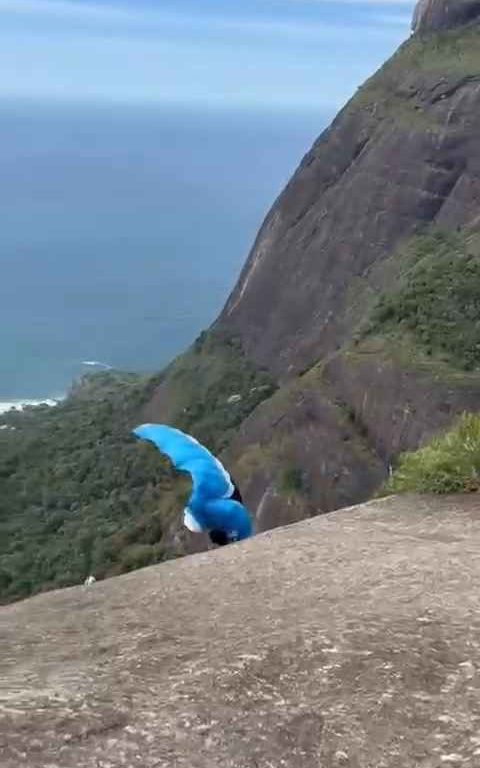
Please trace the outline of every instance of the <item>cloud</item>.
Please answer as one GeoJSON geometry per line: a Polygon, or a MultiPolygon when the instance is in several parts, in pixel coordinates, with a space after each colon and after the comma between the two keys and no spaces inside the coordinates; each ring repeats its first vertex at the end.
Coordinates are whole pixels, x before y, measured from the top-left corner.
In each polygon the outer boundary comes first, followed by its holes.
{"type": "Polygon", "coordinates": [[[108,20],[133,21],[139,14],[126,9],[109,5],[103,5],[86,2],[74,2],[67,0],[0,0],[0,12],[18,15],[46,15],[74,19],[108,20]]]}
{"type": "Polygon", "coordinates": [[[354,88],[382,62],[408,34],[408,19],[387,3],[377,3],[371,12],[337,12],[336,7],[346,9],[343,0],[335,0],[328,14],[320,10],[294,11],[293,0],[283,0],[284,13],[272,13],[272,0],[260,11],[263,2],[246,0],[244,4],[217,2],[184,0],[169,9],[138,2],[133,5],[67,0],[0,0],[0,95],[16,98],[51,98],[64,101],[90,100],[153,103],[202,103],[235,104],[340,106],[354,88]]]}
{"type": "MultiPolygon", "coordinates": [[[[338,21],[287,19],[252,16],[216,15],[201,12],[196,14],[163,10],[155,10],[150,7],[139,6],[134,10],[117,6],[67,0],[0,0],[0,14],[36,16],[44,19],[49,17],[61,21],[80,22],[88,25],[93,30],[100,30],[105,24],[111,34],[120,33],[127,28],[132,31],[143,30],[150,34],[169,30],[178,31],[183,38],[191,29],[195,32],[221,36],[230,33],[252,37],[296,39],[306,42],[319,42],[333,34],[341,35],[344,40],[358,35],[358,26],[338,21]]],[[[380,29],[374,18],[365,18],[365,22],[361,25],[363,32],[373,35],[386,33],[380,29]]],[[[386,19],[379,19],[380,24],[384,24],[386,19]]]]}
{"type": "MultiPolygon", "coordinates": [[[[388,7],[409,7],[413,8],[416,4],[417,0],[334,0],[336,4],[346,5],[381,6],[388,7]]],[[[300,5],[307,5],[332,4],[333,0],[287,0],[288,2],[300,5]]]]}
{"type": "MultiPolygon", "coordinates": [[[[160,10],[156,10],[149,6],[138,5],[131,8],[125,6],[70,0],[0,0],[0,13],[18,16],[28,16],[55,17],[61,20],[105,22],[112,24],[144,24],[153,22],[159,24],[193,20],[197,23],[202,22],[206,25],[218,23],[250,28],[263,26],[260,18],[222,14],[210,15],[200,8],[197,14],[188,16],[179,9],[177,12],[160,10]]],[[[335,0],[335,3],[382,7],[406,6],[414,8],[414,0],[335,0]]],[[[332,3],[332,0],[288,0],[288,4],[306,5],[332,3]]],[[[271,29],[283,29],[284,23],[266,19],[263,24],[271,29]]],[[[293,30],[298,26],[293,22],[288,24],[293,30]]]]}

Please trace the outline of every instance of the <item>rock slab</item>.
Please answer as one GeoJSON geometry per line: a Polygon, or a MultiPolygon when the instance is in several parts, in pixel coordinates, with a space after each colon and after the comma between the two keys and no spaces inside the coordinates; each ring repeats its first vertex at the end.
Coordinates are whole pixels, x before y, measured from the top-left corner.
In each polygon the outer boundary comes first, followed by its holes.
{"type": "Polygon", "coordinates": [[[93,585],[50,593],[0,609],[0,765],[4,768],[320,768],[432,768],[480,765],[480,496],[427,499],[407,497],[383,500],[313,519],[259,536],[245,543],[167,563],[93,585]]]}

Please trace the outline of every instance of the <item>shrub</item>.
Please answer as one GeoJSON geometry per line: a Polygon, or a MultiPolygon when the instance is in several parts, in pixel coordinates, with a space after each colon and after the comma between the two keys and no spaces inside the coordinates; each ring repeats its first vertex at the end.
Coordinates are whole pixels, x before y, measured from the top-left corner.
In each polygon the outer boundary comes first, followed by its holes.
{"type": "Polygon", "coordinates": [[[480,491],[480,414],[464,414],[453,428],[447,433],[432,440],[429,444],[415,452],[404,454],[400,459],[399,465],[385,487],[385,493],[404,493],[409,492],[442,494],[480,491]]]}
{"type": "Polygon", "coordinates": [[[155,562],[157,558],[155,549],[151,546],[147,544],[134,544],[123,552],[120,559],[120,568],[122,572],[126,572],[147,566],[155,562]]]}
{"type": "Polygon", "coordinates": [[[296,467],[289,467],[284,470],[281,482],[281,490],[287,494],[299,492],[303,489],[303,484],[304,484],[302,471],[296,467]]]}
{"type": "Polygon", "coordinates": [[[407,267],[395,288],[382,294],[373,310],[368,329],[369,333],[387,332],[399,334],[406,332],[412,335],[427,354],[439,354],[453,364],[465,370],[471,370],[480,366],[480,258],[471,252],[471,247],[463,237],[443,237],[436,235],[415,238],[406,250],[405,258],[407,267]]]}

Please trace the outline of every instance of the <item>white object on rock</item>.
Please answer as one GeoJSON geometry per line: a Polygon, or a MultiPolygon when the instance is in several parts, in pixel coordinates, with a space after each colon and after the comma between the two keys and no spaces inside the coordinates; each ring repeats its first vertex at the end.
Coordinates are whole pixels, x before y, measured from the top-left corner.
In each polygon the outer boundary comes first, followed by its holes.
{"type": "Polygon", "coordinates": [[[84,587],[88,587],[94,584],[96,581],[95,577],[92,575],[91,575],[87,577],[84,583],[84,587]]]}
{"type": "Polygon", "coordinates": [[[228,404],[234,404],[241,401],[242,400],[242,396],[239,394],[234,394],[230,396],[227,401],[228,404]]]}

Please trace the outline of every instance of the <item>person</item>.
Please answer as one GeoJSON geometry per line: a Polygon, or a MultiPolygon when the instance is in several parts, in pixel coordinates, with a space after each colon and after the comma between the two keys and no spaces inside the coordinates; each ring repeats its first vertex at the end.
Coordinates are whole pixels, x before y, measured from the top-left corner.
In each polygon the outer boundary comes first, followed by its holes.
{"type": "Polygon", "coordinates": [[[244,503],[239,489],[221,462],[193,437],[171,426],[160,424],[143,424],[133,430],[133,434],[140,439],[154,444],[160,452],[168,456],[176,470],[191,474],[193,489],[184,512],[184,525],[194,533],[207,532],[211,541],[218,546],[223,546],[246,539],[253,535],[253,526],[251,517],[244,503]]]}

